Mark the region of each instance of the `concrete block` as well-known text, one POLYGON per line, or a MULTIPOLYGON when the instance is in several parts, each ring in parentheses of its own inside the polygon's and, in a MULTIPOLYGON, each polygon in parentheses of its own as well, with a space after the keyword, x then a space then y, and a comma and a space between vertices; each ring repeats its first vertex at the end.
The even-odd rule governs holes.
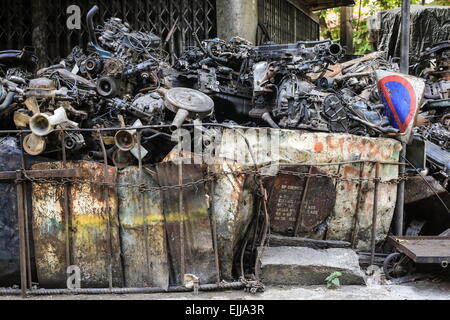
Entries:
POLYGON ((343 248, 315 249, 304 247, 294 247, 285 246, 281 247, 265 247, 261 259, 261 274, 263 283, 268 284, 281 285, 316 285, 325 284, 325 279, 331 272, 338 271, 342 273, 340 280, 341 284, 346 285, 365 284, 365 280, 364 275, 359 266, 357 254, 353 250, 343 248))

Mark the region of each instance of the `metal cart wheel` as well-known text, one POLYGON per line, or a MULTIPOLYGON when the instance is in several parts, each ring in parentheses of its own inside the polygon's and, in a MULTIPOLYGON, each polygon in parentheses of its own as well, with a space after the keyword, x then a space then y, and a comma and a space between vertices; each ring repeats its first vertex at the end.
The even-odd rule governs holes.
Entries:
POLYGON ((383 270, 386 277, 389 280, 406 276, 411 274, 415 269, 415 265, 413 261, 405 255, 399 252, 395 252, 387 256, 383 263, 383 270))

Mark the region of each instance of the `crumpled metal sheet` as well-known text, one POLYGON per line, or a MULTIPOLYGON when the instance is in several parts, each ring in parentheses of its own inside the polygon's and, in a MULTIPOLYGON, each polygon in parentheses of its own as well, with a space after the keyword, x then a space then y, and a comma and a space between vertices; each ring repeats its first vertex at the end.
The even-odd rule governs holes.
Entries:
MULTIPOLYGON (((167 189, 162 191, 164 207, 164 217, 166 227, 170 266, 171 267, 170 280, 170 285, 179 285, 183 283, 184 274, 195 274, 199 279, 200 284, 215 282, 217 275, 210 217, 209 212, 209 203, 204 184, 195 184, 197 185, 181 188, 167 189), (182 196, 180 209, 180 196, 182 196)), ((179 185, 179 165, 171 162, 162 162, 155 165, 158 176, 159 186, 172 186, 179 185)), ((202 168, 198 165, 182 164, 181 180, 183 184, 200 180, 204 178, 202 168)))
MULTIPOLYGON (((218 249, 221 279, 232 280, 233 259, 239 251, 239 246, 245 235, 245 233, 254 217, 254 205, 255 199, 251 184, 247 181, 251 178, 244 174, 236 174, 231 173, 220 175, 215 183, 213 195, 211 195, 212 201, 212 208, 211 213, 216 224, 218 249)), ((224 159, 208 169, 217 173, 243 170, 240 166, 224 159)))
POLYGON ((201 155, 189 152, 182 152, 175 148, 166 157, 163 161, 172 161, 176 163, 181 160, 185 163, 202 163, 203 160, 211 164, 207 167, 208 172, 217 174, 217 179, 214 184, 214 190, 208 190, 210 202, 210 209, 212 220, 216 227, 220 279, 229 281, 233 280, 232 272, 233 270, 233 259, 239 251, 239 246, 254 216, 254 193, 249 182, 252 178, 246 175, 234 173, 224 174, 224 172, 230 172, 244 170, 241 166, 231 161, 217 157, 209 156, 205 158, 201 155))
MULTIPOLYGON (((258 166, 267 166, 267 171, 264 167, 262 172, 268 175, 277 175, 279 164, 300 163, 321 164, 320 169, 327 173, 335 174, 339 173, 345 178, 375 178, 375 164, 368 164, 352 163, 340 165, 325 165, 328 163, 361 160, 392 162, 398 162, 401 145, 397 140, 382 138, 369 138, 346 134, 315 133, 298 131, 271 129, 265 139, 258 140, 258 129, 253 128, 244 133, 254 153, 264 155, 255 159, 258 166), (267 147, 271 148, 278 142, 277 152, 267 152, 267 147)), ((336 182, 336 200, 333 213, 328 222, 325 240, 353 241, 355 248, 367 251, 370 247, 370 233, 372 221, 374 182, 340 181, 336 182)), ((378 218, 376 234, 377 241, 383 241, 388 232, 394 212, 397 188, 397 184, 387 184, 379 183, 378 218)), ((245 140, 233 130, 227 129, 223 132, 219 153, 220 157, 235 159, 236 145, 231 142, 238 142, 245 146, 245 140)), ((398 178, 398 165, 380 164, 380 177, 382 181, 398 178)), ((247 168, 252 168, 254 163, 247 149, 243 148, 243 154, 237 160, 240 165, 247 168)))
MULTIPOLYGON (((81 287, 109 287, 109 257, 108 242, 111 242, 111 265, 113 286, 122 286, 122 267, 120 259, 120 251, 119 228, 117 194, 115 188, 108 187, 108 198, 104 198, 104 188, 95 185, 80 183, 69 184, 68 192, 69 196, 68 200, 70 229, 70 252, 72 264, 77 265, 81 272, 81 287), (110 218, 109 222, 110 226, 111 240, 108 234, 108 221, 107 208, 109 208, 110 218)), ((64 211, 64 185, 32 182, 32 191, 33 234, 35 243, 36 264, 39 284, 44 287, 66 287, 66 270, 67 266, 65 222, 67 218, 64 211)), ((104 182, 104 165, 99 163, 81 161, 79 162, 67 162, 66 168, 80 168, 82 172, 82 178, 89 181, 104 182)), ((65 167, 62 162, 46 162, 33 165, 33 169, 61 169, 65 167)), ((116 168, 108 166, 108 183, 116 182, 116 168)))
POLYGON ((119 185, 126 184, 137 184, 142 182, 149 186, 158 187, 157 182, 148 174, 143 171, 141 179, 139 167, 128 167, 118 172, 118 189, 119 209, 120 231, 122 250, 124 274, 126 287, 159 287, 167 289, 169 284, 169 275, 168 254, 166 245, 162 198, 160 191, 151 191, 141 192, 136 188, 125 187, 119 185))

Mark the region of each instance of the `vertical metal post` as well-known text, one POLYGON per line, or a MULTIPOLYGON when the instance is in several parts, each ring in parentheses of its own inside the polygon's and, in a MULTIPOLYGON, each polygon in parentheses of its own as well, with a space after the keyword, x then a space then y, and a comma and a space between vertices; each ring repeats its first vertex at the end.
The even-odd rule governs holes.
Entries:
MULTIPOLYGON (((147 280, 151 278, 151 274, 150 270, 151 270, 149 258, 148 227, 147 218, 147 214, 145 204, 144 190, 140 190, 140 196, 139 194, 140 204, 140 209, 143 221, 144 242, 147 271, 147 280)), ((138 153, 138 159, 139 179, 139 183, 142 187, 144 184, 142 159, 141 148, 141 133, 139 129, 137 129, 136 136, 136 142, 138 153)))
POLYGON ((377 221, 378 201, 378 197, 379 177, 380 163, 376 161, 375 168, 375 177, 374 184, 375 182, 374 191, 373 207, 372 224, 372 228, 371 249, 371 265, 375 264, 374 263, 375 248, 376 240, 376 231, 377 221))
POLYGON ((212 233, 213 241, 214 254, 215 260, 215 264, 217 275, 216 281, 218 285, 220 282, 220 267, 218 254, 217 235, 217 224, 214 213, 214 195, 215 187, 215 183, 214 179, 211 183, 211 201, 210 208, 211 216, 210 214, 211 220, 212 233))
MULTIPOLYGON (((24 216, 25 232, 26 250, 27 272, 27 284, 30 291, 32 288, 31 261, 30 237, 29 227, 28 214, 27 189, 27 185, 24 183, 22 183, 23 196, 24 208, 24 216)), ((21 151, 21 162, 22 170, 26 170, 26 165, 23 148, 21 151)), ((22 133, 19 134, 20 140, 20 146, 24 145, 23 144, 23 137, 22 133)))
POLYGON ((109 288, 111 291, 113 286, 112 265, 112 244, 111 223, 110 218, 109 197, 108 174, 108 160, 106 149, 103 140, 101 132, 97 130, 99 142, 102 150, 104 162, 104 176, 103 180, 105 185, 103 186, 104 190, 103 197, 104 197, 107 222, 108 244, 108 276, 109 288))
POLYGON ((400 71, 405 74, 409 74, 409 55, 410 33, 410 0, 402 0, 401 17, 401 52, 400 71))
MULTIPOLYGON (((69 195, 67 181, 64 185, 64 197, 63 201, 64 209, 63 207, 64 216, 65 230, 66 252, 66 269, 72 264, 71 253, 71 237, 70 235, 71 225, 68 199, 69 195)), ((67 161, 65 143, 65 134, 64 130, 61 130, 62 150, 62 156, 63 168, 66 169, 67 167, 67 161)))
MULTIPOLYGON (((395 220, 395 235, 399 236, 403 236, 403 231, 404 209, 404 204, 405 184, 405 180, 400 180, 402 181, 398 184, 397 195, 396 205, 395 220)), ((406 144, 402 142, 402 149, 400 155, 400 161, 403 162, 406 156, 406 144)), ((400 164, 399 167, 399 177, 403 177, 405 173, 405 164, 400 164)))
POLYGON ((24 216, 24 201, 22 181, 22 174, 21 170, 16 170, 16 181, 17 203, 18 220, 19 230, 19 244, 20 266, 20 275, 21 293, 22 297, 26 297, 27 278, 26 243, 25 225, 24 216))
MULTIPOLYGON (((183 187, 180 186, 183 184, 182 169, 183 171, 183 151, 181 150, 179 151, 179 155, 178 180, 178 184, 180 185, 179 196, 179 211, 180 217, 181 217, 179 222, 180 234, 180 239, 181 243, 180 245, 181 253, 180 251, 181 263, 181 272, 182 278, 186 272, 185 263, 185 245, 184 224, 184 220, 185 216, 183 202, 183 187)), ((182 279, 183 282, 183 278, 182 279)))
POLYGON ((361 199, 361 193, 363 181, 362 181, 364 170, 365 164, 363 161, 360 165, 359 182, 357 196, 356 202, 355 215, 351 241, 352 245, 351 246, 352 248, 356 248, 356 243, 358 236, 359 228, 358 230, 359 220, 359 210, 361 199))
MULTIPOLYGON (((409 74, 409 60, 410 26, 410 0, 403 0, 402 3, 401 31, 401 52, 400 71, 405 74, 409 74)), ((404 199, 405 185, 404 179, 403 181, 402 179, 398 186, 397 192, 396 211, 396 215, 395 234, 402 237, 403 231, 404 199)), ((401 159, 404 159, 406 155, 406 144, 402 143, 401 159)), ((399 174, 401 178, 405 173, 405 165, 403 164, 399 166, 399 174)))

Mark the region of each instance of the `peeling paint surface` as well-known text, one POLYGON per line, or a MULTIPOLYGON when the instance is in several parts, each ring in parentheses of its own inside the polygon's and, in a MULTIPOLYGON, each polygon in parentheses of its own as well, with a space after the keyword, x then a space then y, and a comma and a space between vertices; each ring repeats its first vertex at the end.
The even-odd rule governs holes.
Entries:
MULTIPOLYGON (((166 247, 164 221, 161 192, 155 191, 140 192, 137 188, 119 187, 118 186, 119 209, 120 231, 123 256, 123 264, 126 287, 159 287, 167 289, 169 282, 169 274, 168 255, 166 247)), ((128 167, 118 172, 118 184, 137 184, 141 179, 140 173, 138 167, 128 167)), ((149 186, 158 187, 157 182, 148 174, 142 171, 142 182, 149 186)))
MULTIPOLYGON (((167 234, 168 249, 170 253, 169 257, 171 269, 170 284, 175 285, 182 285, 183 275, 187 273, 196 275, 199 279, 200 284, 215 282, 217 276, 214 251, 208 199, 204 184, 196 184, 195 186, 191 186, 180 189, 170 189, 162 191, 164 207, 164 216, 167 234), (182 206, 180 209, 180 194, 182 206)), ((179 184, 179 165, 171 162, 156 163, 156 170, 158 174, 158 181, 160 186, 171 186, 179 184)), ((200 165, 183 164, 181 176, 183 184, 203 179, 203 171, 200 165)))
MULTIPOLYGON (((259 139, 258 129, 253 128, 244 133, 249 142, 254 154, 261 154, 265 157, 256 157, 258 166, 270 166, 270 175, 276 175, 279 168, 278 164, 320 164, 320 170, 334 174, 339 173, 345 178, 375 178, 375 164, 367 163, 363 166, 359 163, 354 163, 339 165, 325 165, 329 163, 363 160, 390 162, 398 162, 401 144, 394 139, 361 137, 348 134, 316 133, 299 131, 271 129, 267 139, 259 139), (271 139, 277 139, 279 143, 278 152, 267 153, 267 149, 275 144, 271 139)), ((372 214, 374 187, 373 181, 368 182, 350 181, 333 181, 336 185, 336 200, 333 212, 328 222, 325 239, 349 241, 353 243, 355 248, 362 250, 368 250, 370 245, 370 230, 372 222, 372 214)), ((397 185, 379 183, 378 219, 376 234, 377 242, 385 239, 394 213, 397 185)), ((225 158, 236 159, 236 145, 245 145, 244 139, 233 130, 227 129, 223 132, 219 155, 225 158)), ((380 177, 382 181, 398 178, 398 165, 382 164, 380 168, 380 177)), ((247 168, 252 168, 254 163, 246 147, 245 151, 237 160, 240 165, 247 168)))
MULTIPOLYGON (((81 287, 109 287, 109 263, 110 259, 109 242, 111 240, 111 265, 113 286, 122 286, 122 268, 120 258, 119 226, 117 196, 115 188, 108 188, 108 199, 104 198, 104 188, 97 185, 74 183, 69 185, 68 194, 69 219, 64 210, 64 187, 61 185, 32 182, 32 200, 33 232, 35 243, 37 275, 40 286, 47 287, 66 287, 66 271, 68 260, 66 253, 66 222, 68 218, 70 226, 70 263, 76 265, 81 269, 81 287), (110 238, 108 232, 108 218, 107 207, 109 210, 110 238)), ((81 168, 83 180, 102 182, 104 174, 104 165, 85 161, 78 162, 68 162, 65 168, 81 168)), ((33 165, 32 169, 63 169, 63 162, 47 162, 33 165)), ((116 168, 108 167, 108 182, 116 182, 116 168)))
MULTIPOLYGON (((228 280, 232 279, 233 258, 237 251, 239 243, 244 238, 244 233, 254 216, 253 210, 254 202, 254 196, 251 188, 246 187, 247 176, 243 174, 231 174, 221 175, 215 183, 214 192, 212 196, 212 214, 215 220, 217 228, 218 246, 221 278, 228 280)), ((223 160, 222 163, 209 168, 218 173, 226 171, 238 171, 242 169, 237 164, 223 160)))

